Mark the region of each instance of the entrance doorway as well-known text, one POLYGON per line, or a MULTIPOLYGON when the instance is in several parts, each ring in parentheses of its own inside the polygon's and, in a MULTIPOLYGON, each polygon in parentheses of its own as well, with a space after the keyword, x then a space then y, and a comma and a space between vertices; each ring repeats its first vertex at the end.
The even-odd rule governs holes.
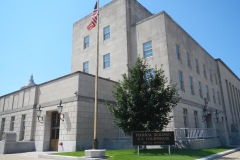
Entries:
POLYGON ((54 151, 58 151, 59 134, 59 132, 60 120, 58 112, 52 112, 51 127, 51 135, 50 146, 50 150, 54 151))

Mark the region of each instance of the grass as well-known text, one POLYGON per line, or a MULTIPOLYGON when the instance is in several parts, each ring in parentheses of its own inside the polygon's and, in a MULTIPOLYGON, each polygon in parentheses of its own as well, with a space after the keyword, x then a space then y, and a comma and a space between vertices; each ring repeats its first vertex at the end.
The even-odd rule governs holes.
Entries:
MULTIPOLYGON (((137 150, 133 149, 111 150, 106 150, 106 155, 111 157, 107 159, 110 160, 131 160, 135 159, 144 160, 159 160, 160 157, 161 159, 162 160, 192 160, 221 152, 225 151, 232 148, 224 147, 216 147, 218 148, 214 148, 199 150, 179 149, 171 149, 171 155, 168 154, 168 150, 166 149, 146 149, 148 150, 141 149, 140 152, 140 156, 137 155, 137 150)), ((78 157, 80 156, 84 156, 84 151, 81 151, 77 152, 69 152, 59 153, 56 155, 69 156, 74 156, 78 157)))

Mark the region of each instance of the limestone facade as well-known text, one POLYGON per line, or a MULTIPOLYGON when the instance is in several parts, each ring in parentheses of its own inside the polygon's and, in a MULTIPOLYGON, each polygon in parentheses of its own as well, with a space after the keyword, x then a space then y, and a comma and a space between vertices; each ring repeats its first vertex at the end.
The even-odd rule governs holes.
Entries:
MULTIPOLYGON (((100 76, 116 81, 121 80, 121 73, 127 73, 127 66, 131 66, 135 62, 137 57, 143 57, 152 68, 156 67, 159 68, 162 66, 170 83, 175 84, 179 87, 179 93, 181 100, 177 107, 175 107, 172 114, 173 116, 172 122, 168 125, 168 129, 187 128, 200 128, 213 129, 218 133, 217 137, 220 137, 220 140, 223 145, 229 145, 232 137, 239 137, 239 132, 234 130, 239 125, 235 125, 239 119, 238 110, 240 107, 237 98, 238 94, 239 78, 229 69, 224 69, 228 72, 230 80, 234 88, 232 92, 234 99, 229 102, 225 100, 227 93, 226 87, 222 86, 222 80, 225 84, 225 79, 222 79, 220 63, 214 58, 202 47, 164 11, 154 15, 135 0, 114 0, 100 9, 100 26, 99 30, 100 34, 100 66, 100 76), (104 54, 110 53, 110 67, 104 69, 104 54), (104 41, 104 27, 110 26, 110 38, 104 41), (235 105, 231 110, 230 104, 235 105), (231 120, 231 113, 235 120, 231 120)), ((83 62, 87 62, 90 64, 88 69, 89 73, 94 74, 96 61, 96 29, 87 32, 86 27, 90 20, 90 14, 74 24, 73 41, 72 72, 79 70, 84 70, 83 66, 83 62), (90 36, 90 42, 89 47, 84 48, 84 37, 90 36)), ((231 97, 231 89, 229 93, 231 97)))
MULTIPOLYGON (((25 88, 10 94, 0 97, 1 111, 0 116, 1 132, 8 131, 15 131, 16 133, 17 141, 21 142, 26 141, 35 141, 35 149, 38 151, 58 150, 59 151, 71 151, 80 150, 92 147, 93 135, 94 96, 94 76, 80 72, 76 72, 38 85, 25 88), (60 123, 57 129, 53 130, 53 124, 55 121, 52 117, 54 112, 57 112, 57 107, 59 103, 61 99, 63 108, 62 115, 61 117, 63 120, 58 119, 60 123), (38 122, 36 112, 40 104, 42 109, 41 117, 38 122), (53 146, 52 141, 56 130, 57 132, 57 142, 55 142, 56 148, 52 148, 53 146), (64 145, 59 146, 60 142, 64 145), (23 116, 25 120, 23 124, 23 116)), ((115 82, 101 78, 99 78, 99 94, 98 131, 99 147, 107 147, 105 142, 110 136, 108 135, 117 130, 113 125, 113 120, 106 107, 106 103, 114 103, 114 100, 112 96, 112 87, 115 82)))
MULTIPOLYGON (((202 47, 164 11, 154 15, 135 0, 114 0, 100 9, 99 40, 99 76, 104 78, 99 78, 99 97, 98 101, 99 107, 98 133, 99 145, 103 148, 124 148, 131 147, 131 141, 118 129, 114 127, 112 117, 106 107, 106 103, 115 103, 112 93, 113 85, 122 78, 122 74, 127 73, 128 67, 132 66, 138 57, 143 57, 151 67, 163 68, 170 83, 178 86, 181 99, 171 114, 173 117, 171 122, 165 130, 174 130, 176 135, 176 144, 182 147, 188 147, 196 149, 221 145, 240 144, 240 114, 240 88, 239 79, 226 65, 222 60, 214 58, 202 47)), ((17 135, 17 141, 33 141, 37 151, 45 151, 57 149, 59 151, 71 151, 87 149, 92 147, 93 131, 94 91, 94 79, 96 64, 96 32, 96 28, 87 32, 87 26, 90 22, 90 14, 73 24, 72 73, 68 75, 37 85, 26 86, 15 92, 0 97, 0 138, 4 131, 15 131, 17 135), (63 112, 64 116, 56 114, 60 100, 62 100, 63 112), (42 112, 39 122, 36 113, 40 104, 42 112), (55 123, 54 115, 59 121, 55 123), (56 142, 53 137, 57 135, 56 142), (59 119, 59 115, 63 120, 59 119)))

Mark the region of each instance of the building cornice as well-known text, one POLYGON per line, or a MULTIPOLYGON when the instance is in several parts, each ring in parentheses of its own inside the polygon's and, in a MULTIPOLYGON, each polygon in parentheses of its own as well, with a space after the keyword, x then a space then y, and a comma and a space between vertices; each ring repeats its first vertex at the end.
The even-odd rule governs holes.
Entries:
POLYGON ((221 63, 233 76, 237 79, 239 80, 237 81, 240 81, 239 77, 224 63, 220 58, 216 59, 215 60, 215 61, 221 63))
MULTIPOLYGON (((0 99, 4 97, 8 96, 12 94, 15 94, 19 92, 33 88, 36 88, 46 84, 51 83, 55 81, 56 81, 69 77, 76 75, 81 75, 79 74, 86 75, 91 77, 95 77, 95 75, 82 72, 83 71, 76 71, 78 72, 74 72, 60 77, 50 80, 46 82, 40 83, 42 84, 37 84, 37 85, 24 88, 10 93, 6 94, 2 96, 0 96, 0 99)), ((115 81, 111 80, 101 77, 98 78, 100 79, 114 83, 118 83, 115 81)))

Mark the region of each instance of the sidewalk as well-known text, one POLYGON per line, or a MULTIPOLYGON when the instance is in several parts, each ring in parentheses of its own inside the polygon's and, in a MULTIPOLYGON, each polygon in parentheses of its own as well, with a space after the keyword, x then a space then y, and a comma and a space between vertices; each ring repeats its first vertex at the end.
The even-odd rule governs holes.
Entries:
POLYGON ((52 160, 50 159, 46 159, 33 157, 27 156, 23 156, 11 154, 12 155, 6 154, 4 155, 0 155, 0 160, 52 160))
POLYGON ((214 160, 230 160, 228 159, 235 160, 240 160, 240 151, 239 151, 232 153, 228 155, 221 157, 217 159, 214 160))
POLYGON ((50 160, 52 159, 38 158, 39 153, 40 154, 47 153, 45 152, 25 152, 27 153, 23 153, 9 154, 0 154, 0 160, 50 160))
POLYGON ((53 155, 58 152, 26 152, 24 153, 8 154, 0 155, 0 160, 104 160, 101 158, 91 158, 79 157, 63 156, 53 155))
POLYGON ((240 147, 233 149, 222 152, 215 154, 205 157, 204 157, 200 159, 196 159, 199 160, 224 160, 224 158, 227 159, 238 160, 238 159, 240 160, 240 147), (232 156, 232 158, 228 158, 228 156, 232 156))

